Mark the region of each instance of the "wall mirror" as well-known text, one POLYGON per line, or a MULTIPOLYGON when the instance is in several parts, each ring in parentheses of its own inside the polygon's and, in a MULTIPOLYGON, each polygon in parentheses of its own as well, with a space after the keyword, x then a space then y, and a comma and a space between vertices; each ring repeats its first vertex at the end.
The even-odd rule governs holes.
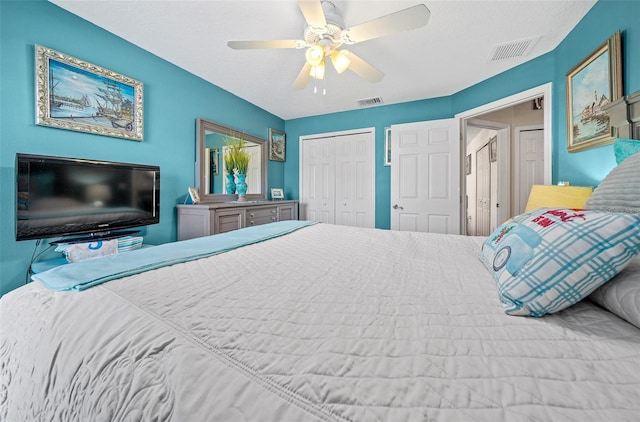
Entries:
POLYGON ((228 193, 226 189, 226 171, 223 158, 226 149, 225 142, 229 137, 242 138, 245 142, 246 150, 251 156, 247 173, 247 200, 266 200, 267 176, 266 172, 267 162, 267 148, 266 141, 262 139, 199 117, 196 122, 196 182, 202 202, 224 202, 237 200, 237 195, 228 193))

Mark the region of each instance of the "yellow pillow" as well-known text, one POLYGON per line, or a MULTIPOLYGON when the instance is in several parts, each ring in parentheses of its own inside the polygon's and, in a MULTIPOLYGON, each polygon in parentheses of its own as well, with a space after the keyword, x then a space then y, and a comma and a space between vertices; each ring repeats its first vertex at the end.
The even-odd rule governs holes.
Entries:
POLYGON ((584 209, 586 202, 592 194, 593 191, 591 187, 564 186, 550 185, 533 185, 531 189, 526 207, 525 212, 544 207, 558 207, 576 209, 584 209))

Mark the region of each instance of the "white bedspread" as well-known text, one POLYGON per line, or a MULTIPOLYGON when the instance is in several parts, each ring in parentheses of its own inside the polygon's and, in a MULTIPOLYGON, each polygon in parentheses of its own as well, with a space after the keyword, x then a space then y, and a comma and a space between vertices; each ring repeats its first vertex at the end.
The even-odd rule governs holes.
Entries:
POLYGON ((294 421, 325 420, 382 421, 640 421, 640 330, 587 301, 555 315, 537 319, 504 315, 492 277, 477 258, 482 238, 363 229, 319 224, 271 240, 196 261, 187 262, 108 282, 81 292, 51 292, 36 282, 9 293, 0 300, 0 421, 123 421, 127 420, 220 421, 294 421))

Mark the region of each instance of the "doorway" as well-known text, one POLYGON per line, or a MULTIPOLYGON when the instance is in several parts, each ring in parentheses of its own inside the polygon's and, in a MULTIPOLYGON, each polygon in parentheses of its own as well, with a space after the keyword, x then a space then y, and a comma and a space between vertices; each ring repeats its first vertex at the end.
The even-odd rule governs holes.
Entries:
POLYGON ((509 211, 510 169, 509 160, 504 157, 509 157, 511 148, 511 124, 479 119, 470 119, 467 125, 467 142, 466 151, 470 166, 466 176, 466 196, 467 200, 466 219, 467 234, 474 235, 488 235, 503 221, 508 218, 509 211), (479 162, 479 157, 485 157, 477 153, 486 146, 486 163, 479 162))
POLYGON ((539 153, 542 161, 537 168, 541 169, 536 176, 536 183, 550 184, 552 176, 551 169, 551 83, 540 86, 467 111, 456 116, 460 119, 463 158, 469 161, 469 154, 472 162, 470 166, 465 166, 467 177, 462 178, 462 188, 465 207, 462 211, 461 227, 463 234, 476 235, 475 226, 476 220, 470 221, 470 217, 475 219, 476 209, 475 198, 471 197, 475 192, 476 181, 475 176, 470 177, 469 170, 476 170, 475 155, 479 147, 477 143, 472 151, 467 148, 475 136, 482 136, 487 140, 492 136, 497 136, 497 156, 495 172, 497 172, 497 184, 492 196, 497 200, 491 201, 490 210, 491 227, 495 227, 520 211, 520 198, 524 195, 520 193, 521 169, 515 162, 516 144, 517 136, 515 132, 516 128, 535 126, 541 130, 541 149, 539 153), (528 113, 520 113, 524 109, 533 110, 528 113), (539 107, 541 97, 543 106, 539 107), (531 120, 533 115, 536 120, 531 120))

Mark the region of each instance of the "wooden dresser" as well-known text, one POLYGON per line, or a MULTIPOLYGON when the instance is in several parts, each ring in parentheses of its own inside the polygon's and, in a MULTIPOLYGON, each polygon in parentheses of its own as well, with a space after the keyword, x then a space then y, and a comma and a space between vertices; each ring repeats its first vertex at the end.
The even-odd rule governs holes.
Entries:
POLYGON ((177 205, 178 231, 178 241, 226 232, 256 225, 266 224, 271 222, 298 219, 298 201, 292 200, 277 201, 237 202, 211 203, 200 203, 193 205, 177 205))

